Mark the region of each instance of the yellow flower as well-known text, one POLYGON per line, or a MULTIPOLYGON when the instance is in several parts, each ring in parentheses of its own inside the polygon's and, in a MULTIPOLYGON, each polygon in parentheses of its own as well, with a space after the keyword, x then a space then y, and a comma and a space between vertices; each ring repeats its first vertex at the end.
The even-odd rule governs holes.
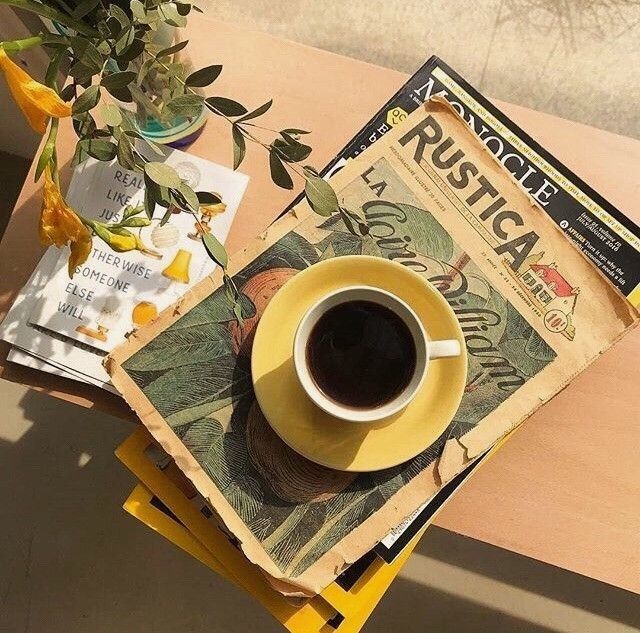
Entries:
POLYGON ((80 265, 86 261, 91 251, 92 242, 91 233, 76 214, 66 203, 57 185, 52 179, 50 167, 47 166, 44 173, 45 177, 44 183, 43 200, 39 226, 39 232, 40 240, 43 245, 53 245, 60 247, 69 244, 71 251, 68 263, 69 276, 72 277, 76 267, 80 265))
POLYGON ((127 231, 125 234, 118 234, 111 232, 107 242, 111 248, 117 252, 127 252, 138 248, 138 241, 134 235, 127 231))
POLYGON ((40 134, 44 134, 49 117, 61 118, 71 116, 71 107, 61 99, 54 90, 34 80, 19 66, 8 57, 4 49, 0 48, 0 68, 4 73, 10 90, 14 99, 33 129, 40 134))
POLYGON ((226 204, 221 202, 209 205, 203 205, 199 208, 203 217, 208 217, 210 218, 223 213, 226 211, 226 204))

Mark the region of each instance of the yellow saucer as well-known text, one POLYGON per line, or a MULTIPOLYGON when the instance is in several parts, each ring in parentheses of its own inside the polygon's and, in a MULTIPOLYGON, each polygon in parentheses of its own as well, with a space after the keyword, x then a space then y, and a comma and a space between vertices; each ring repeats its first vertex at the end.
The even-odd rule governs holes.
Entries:
POLYGON ((404 266, 381 258, 365 256, 344 256, 323 261, 297 274, 274 295, 264 312, 256 330, 251 359, 253 384, 259 406, 272 427, 285 443, 308 459, 331 468, 355 472, 379 470, 403 463, 426 449, 444 432, 458 408, 466 382, 467 360, 462 331, 451 308, 439 292, 416 273, 404 266), (459 357, 432 360, 422 387, 408 406, 400 412, 381 421, 370 423, 350 422, 333 417, 316 406, 303 391, 296 374, 293 361, 293 341, 298 324, 309 307, 324 295, 340 288, 358 284, 378 287, 397 295, 413 308, 431 339, 459 339, 463 353, 459 357))

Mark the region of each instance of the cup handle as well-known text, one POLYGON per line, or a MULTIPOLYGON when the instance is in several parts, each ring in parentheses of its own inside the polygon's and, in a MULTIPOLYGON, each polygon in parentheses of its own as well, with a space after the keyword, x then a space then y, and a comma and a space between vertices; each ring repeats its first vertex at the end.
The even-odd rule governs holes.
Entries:
POLYGON ((432 359, 454 357, 460 356, 461 352, 460 341, 453 339, 455 340, 445 340, 429 341, 428 345, 429 351, 429 358, 432 359))

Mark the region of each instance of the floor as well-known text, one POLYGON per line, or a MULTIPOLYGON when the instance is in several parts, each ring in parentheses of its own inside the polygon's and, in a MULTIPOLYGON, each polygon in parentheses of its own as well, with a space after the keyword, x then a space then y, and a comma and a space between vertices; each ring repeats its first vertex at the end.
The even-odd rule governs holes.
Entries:
MULTIPOLYGON (((6 382, 0 382, 0 526, 0 631, 8 633, 137 633, 281 631, 280 627, 251 600, 124 513, 120 506, 135 480, 112 456, 115 448, 133 428, 108 416, 83 410, 6 382)), ((640 138, 640 117, 636 114, 640 93, 640 2, 629 0, 487 0, 472 3, 461 0, 354 0, 348 3, 301 0, 217 0, 207 8, 211 14, 303 42, 409 72, 431 53, 439 54, 486 94, 640 138)), ((365 628, 366 633, 398 630, 407 633, 463 631, 470 633, 623 633, 640 630, 640 597, 437 528, 431 528, 365 628)), ((0 178, 6 194, 0 202, 0 220, 13 203, 28 163, 0 153, 0 178)))
MULTIPOLYGON (((131 425, 99 413, 92 413, 3 381, 0 385, 0 473, 0 523, 4 535, 0 542, 0 630, 4 633, 172 633, 179 631, 198 633, 280 632, 280 626, 249 598, 125 513, 120 506, 134 485, 134 479, 113 456, 114 448, 133 430, 131 425)), ((640 597, 434 527, 430 529, 363 631, 367 633, 385 633, 396 630, 411 633, 462 631, 469 633, 626 633, 640 630, 640 597)))
POLYGON ((637 112, 640 96, 640 0, 432 0, 324 0, 204 0, 209 13, 216 17, 307 44, 410 73, 414 72, 429 55, 437 54, 486 95, 633 137, 640 137, 640 117, 637 112))

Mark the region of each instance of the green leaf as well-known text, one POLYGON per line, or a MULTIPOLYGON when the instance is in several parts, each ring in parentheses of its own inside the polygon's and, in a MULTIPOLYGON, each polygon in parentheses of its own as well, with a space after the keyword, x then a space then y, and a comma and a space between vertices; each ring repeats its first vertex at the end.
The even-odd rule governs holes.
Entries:
POLYGON ((135 132, 133 132, 129 135, 135 136, 139 139, 156 155, 160 157, 165 157, 165 151, 163 151, 162 146, 158 144, 143 137, 135 132))
POLYGON ((115 43, 115 51, 117 56, 122 56, 132 43, 135 37, 135 30, 131 26, 124 29, 118 36, 115 43))
POLYGON ((147 177, 156 184, 164 187, 177 189, 181 186, 182 182, 178 174, 175 169, 164 163, 158 162, 150 162, 145 164, 144 170, 147 177))
POLYGON ((338 211, 345 225, 349 231, 352 235, 357 236, 358 234, 356 230, 351 217, 345 212, 343 208, 339 207, 338 211))
POLYGON ((129 87, 127 86, 120 88, 113 88, 107 89, 110 94, 117 100, 122 102, 129 103, 133 102, 133 97, 129 87))
POLYGON ((130 237, 134 237, 134 234, 126 228, 124 227, 114 226, 110 226, 109 228, 110 232, 114 234, 119 235, 130 237))
POLYGON ((236 301, 233 305, 233 312, 241 327, 244 325, 244 319, 243 308, 242 303, 236 301))
POLYGON ((170 189, 166 187, 160 186, 157 192, 157 201, 159 205, 165 208, 170 207, 172 202, 172 198, 170 189))
POLYGON ((135 170, 137 166, 136 163, 132 145, 126 134, 122 134, 118 142, 117 153, 118 163, 125 168, 131 170, 135 170))
POLYGON ((224 292, 227 299, 232 306, 236 303, 238 293, 235 285, 231 277, 226 273, 224 273, 223 278, 224 292))
POLYGON ((101 161, 110 161, 116 156, 117 148, 115 144, 110 141, 99 139, 85 139, 79 142, 85 152, 91 156, 101 161))
POLYGON ((121 71, 117 72, 114 72, 108 75, 102 76, 101 85, 106 88, 110 93, 112 89, 119 89, 127 86, 136 79, 136 72, 130 71, 121 71))
POLYGON ((72 82, 62 89, 59 96, 66 102, 68 102, 75 97, 76 89, 72 82))
POLYGON ((142 138, 138 131, 135 122, 135 118, 134 113, 126 109, 121 109, 120 112, 122 119, 121 128, 130 136, 134 138, 142 138))
POLYGON ((146 45, 142 39, 138 38, 134 38, 131 44, 117 59, 119 65, 126 66, 130 62, 137 58, 145 51, 146 45))
POLYGON ((77 136, 82 139, 93 134, 97 128, 95 121, 91 115, 87 112, 73 117, 72 123, 77 136))
POLYGON ((81 37, 73 36, 70 41, 72 49, 76 59, 80 60, 82 64, 94 74, 100 71, 103 65, 103 57, 101 54, 91 41, 85 37, 81 37))
POLYGON ((76 99, 72 106, 72 111, 74 115, 87 112, 96 106, 100 99, 100 90, 98 86, 90 86, 76 99))
MULTIPOLYGON (((193 189, 183 182, 178 188, 178 191, 186 203, 188 209, 195 213, 198 212, 200 203, 198 198, 196 194, 193 189)), ((184 206, 182 203, 178 206, 184 206)))
POLYGON ((311 132, 302 129, 292 128, 288 128, 283 130, 280 132, 292 135, 299 135, 308 134, 311 132))
MULTIPOLYGON (((168 189, 157 184, 144 173, 144 179, 145 185, 144 204, 145 210, 149 219, 152 219, 156 204, 169 209, 171 202, 171 197, 168 189)), ((168 211, 170 214, 170 209, 168 211)))
POLYGON ((123 29, 127 27, 131 24, 129 18, 122 8, 115 4, 109 4, 109 14, 117 20, 123 29))
POLYGON ((233 151, 233 168, 234 170, 238 168, 244 159, 246 152, 246 144, 245 139, 239 127, 235 124, 233 124, 232 129, 233 151))
POLYGON ((200 205, 206 205, 217 204, 222 202, 222 198, 218 195, 212 192, 202 191, 197 191, 196 194, 200 205))
POLYGON ((84 17, 94 10, 100 3, 100 0, 84 0, 78 4, 72 12, 72 16, 76 19, 80 19, 84 17))
POLYGON ((228 261, 228 256, 224 247, 211 233, 205 233, 202 238, 206 250, 211 259, 221 266, 222 268, 226 268, 228 261))
POLYGON ((155 57, 159 60, 168 57, 178 52, 186 47, 188 43, 188 40, 177 43, 167 48, 161 50, 155 57))
POLYGON ((90 84, 92 77, 100 71, 100 68, 90 67, 86 65, 83 62, 79 61, 70 66, 69 73, 78 83, 82 84, 86 83, 90 84))
POLYGON ((111 239, 111 233, 104 225, 99 222, 95 222, 92 226, 93 231, 104 241, 108 244, 111 239))
POLYGON ((211 65, 195 71, 188 76, 185 81, 186 85, 193 87, 206 87, 215 81, 222 71, 222 65, 211 65))
POLYGON ((146 12, 144 4, 139 0, 131 0, 130 5, 130 9, 134 17, 138 20, 146 20, 146 12))
POLYGON ((81 148, 80 144, 76 144, 75 150, 71 162, 71 167, 74 168, 81 163, 86 159, 86 154, 81 148))
POLYGON ((243 116, 237 122, 241 122, 255 118, 256 118, 264 114, 269 110, 273 103, 271 98, 269 101, 243 116))
POLYGON ((304 191, 307 200, 313 211, 322 216, 329 216, 339 210, 339 205, 337 196, 331 185, 321 178, 313 175, 307 174, 307 179, 304 191))
POLYGON ((123 211, 123 221, 134 216, 138 215, 143 212, 144 208, 142 205, 138 204, 138 205, 127 205, 123 211))
POLYGON ((239 116, 247 113, 247 109, 241 104, 233 100, 223 97, 210 97, 205 100, 215 114, 221 114, 227 116, 239 116))
POLYGON ((175 2, 178 13, 182 16, 186 16, 190 13, 191 9, 192 8, 190 4, 186 3, 175 2))
POLYGON ((138 71, 136 80, 139 86, 141 85, 148 73, 156 62, 155 58, 149 58, 144 60, 140 66, 138 71))
POLYGON ((103 40, 97 44, 96 47, 99 52, 103 55, 108 56, 111 52, 111 47, 107 41, 103 40))
MULTIPOLYGON (((154 187, 148 185, 145 187, 144 198, 144 207, 147 217, 151 220, 153 219, 156 205, 156 201, 154 197, 154 187)), ((170 209, 166 212, 170 214, 170 209)))
POLYGON ((164 226, 169 220, 173 214, 173 210, 170 207, 166 209, 166 210, 162 217, 160 222, 160 226, 164 226))
POLYGON ((303 171, 306 177, 307 176, 313 176, 320 177, 320 174, 318 170, 314 167, 310 165, 306 165, 304 166, 303 167, 303 171))
POLYGON ((164 3, 159 5, 158 6, 158 12, 164 22, 172 26, 179 27, 185 27, 187 22, 186 18, 179 13, 174 3, 164 3))
POLYGON ((299 139, 298 139, 297 135, 293 135, 285 131, 281 131, 281 134, 280 132, 282 138, 287 144, 294 145, 299 143, 299 139))
POLYGON ((139 228, 149 226, 151 222, 148 218, 138 217, 133 217, 123 223, 123 225, 130 228, 139 228))
POLYGON ((293 182, 291 177, 283 163, 272 149, 269 154, 269 161, 271 177, 274 183, 280 187, 289 190, 293 188, 293 182))
POLYGON ((201 96, 193 94, 183 94, 176 97, 167 103, 165 107, 172 113, 175 115, 180 115, 189 118, 197 117, 202 111, 204 100, 201 96))
POLYGON ((103 105, 101 109, 102 117, 106 125, 115 126, 119 126, 122 122, 122 117, 120 113, 120 109, 116 105, 108 103, 103 105))
POLYGON ((292 139, 292 143, 282 139, 276 139, 272 144, 280 158, 285 161, 295 163, 306 159, 310 154, 313 149, 309 146, 301 143, 290 137, 292 139))

